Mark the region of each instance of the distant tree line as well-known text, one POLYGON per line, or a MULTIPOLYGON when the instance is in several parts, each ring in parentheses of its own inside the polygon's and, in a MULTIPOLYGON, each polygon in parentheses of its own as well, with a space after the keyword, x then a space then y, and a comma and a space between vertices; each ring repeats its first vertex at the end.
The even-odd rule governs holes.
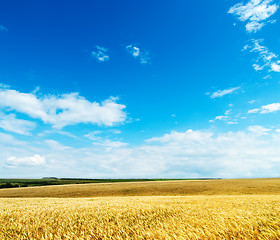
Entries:
POLYGON ((12 184, 8 182, 4 184, 2 184, 0 185, 0 189, 7 188, 17 188, 21 186, 18 184, 12 184))

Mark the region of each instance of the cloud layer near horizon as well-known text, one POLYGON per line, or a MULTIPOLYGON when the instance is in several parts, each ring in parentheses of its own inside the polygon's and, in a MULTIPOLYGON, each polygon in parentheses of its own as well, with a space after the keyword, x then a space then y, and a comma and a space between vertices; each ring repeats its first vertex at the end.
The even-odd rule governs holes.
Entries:
MULTIPOLYGON (((34 169, 39 170, 40 176, 77 177, 89 177, 93 178, 104 177, 108 178, 127 177, 199 177, 220 177, 224 178, 245 177, 278 177, 280 167, 280 134, 278 129, 267 129, 260 126, 251 126, 246 131, 230 132, 216 134, 208 130, 204 130, 180 132, 173 131, 160 137, 155 137, 148 139, 140 146, 130 146, 124 143, 110 141, 110 144, 96 144, 94 139, 91 146, 76 148, 65 146, 51 139, 36 145, 31 143, 14 140, 14 146, 7 146, 6 142, 1 142, 0 149, 6 148, 0 154, 0 165, 6 165, 6 177, 17 172, 23 177, 37 177, 34 169), (17 145, 22 146, 17 149, 17 145)), ((13 137, 6 135, 1 137, 11 138, 13 137)))

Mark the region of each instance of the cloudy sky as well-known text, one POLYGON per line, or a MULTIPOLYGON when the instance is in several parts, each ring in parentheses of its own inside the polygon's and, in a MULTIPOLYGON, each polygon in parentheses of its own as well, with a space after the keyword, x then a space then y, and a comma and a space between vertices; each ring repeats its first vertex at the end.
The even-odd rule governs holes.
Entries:
POLYGON ((3 0, 0 5, 0 178, 35 177, 132 178, 146 177, 179 178, 214 177, 228 178, 253 177, 280 177, 280 18, 279 1, 273 0, 170 1, 126 0, 87 0, 81 1, 67 0, 3 0))

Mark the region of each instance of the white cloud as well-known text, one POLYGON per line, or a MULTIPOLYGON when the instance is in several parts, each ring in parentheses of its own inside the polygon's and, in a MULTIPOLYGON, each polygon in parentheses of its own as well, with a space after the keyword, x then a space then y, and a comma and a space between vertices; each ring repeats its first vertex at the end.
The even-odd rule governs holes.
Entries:
POLYGON ((273 112, 278 111, 280 110, 280 103, 274 103, 270 104, 263 106, 262 107, 261 113, 269 113, 273 112))
POLYGON ((229 117, 230 112, 231 114, 231 109, 230 109, 226 111, 224 115, 220 116, 216 116, 215 119, 216 120, 227 120, 229 117))
POLYGON ((45 158, 37 154, 34 154, 36 155, 30 157, 26 157, 18 158, 14 156, 12 156, 6 159, 6 164, 9 165, 15 166, 22 165, 34 165, 32 166, 40 165, 44 165, 45 163, 45 158))
MULTIPOLYGON (((216 135, 209 131, 193 131, 189 130, 185 133, 173 132, 158 138, 153 138, 148 141, 155 143, 162 143, 154 148, 161 148, 161 154, 170 159, 169 163, 177 165, 178 169, 181 168, 188 172, 189 170, 194 173, 196 171, 206 175, 225 177, 250 176, 262 176, 262 171, 267 173, 273 171, 273 166, 276 167, 280 162, 279 154, 280 150, 279 146, 280 140, 279 135, 269 135, 269 139, 264 140, 257 129, 252 127, 250 132, 230 132, 216 135), (253 128, 256 132, 252 132, 253 128)), ((264 128, 260 129, 266 133, 270 130, 264 128)), ((277 176, 277 171, 275 171, 273 176, 277 176)))
POLYGON ((253 44, 254 43, 253 47, 251 47, 251 52, 255 52, 259 53, 260 57, 265 61, 271 61, 273 59, 277 57, 277 55, 272 52, 269 51, 267 47, 260 45, 260 42, 261 44, 263 40, 259 39, 255 40, 252 40, 253 44))
POLYGON ((93 141, 97 141, 101 140, 101 137, 99 136, 98 135, 104 132, 102 131, 95 131, 91 132, 87 134, 86 134, 83 136, 93 141))
POLYGON ((70 148, 71 147, 65 146, 56 141, 52 139, 47 139, 49 140, 45 140, 45 143, 53 150, 66 150, 70 148))
POLYGON ((275 112, 280 111, 280 103, 273 103, 271 104, 265 105, 260 108, 257 108, 249 110, 248 113, 259 113, 263 114, 275 112))
POLYGON ((247 103, 252 104, 253 104, 257 102, 256 100, 251 100, 247 103))
POLYGON ((9 134, 4 133, 0 133, 0 151, 4 152, 8 151, 9 148, 20 147, 22 147, 29 143, 17 139, 13 136, 9 134), (2 146, 2 150, 1 148, 2 146))
POLYGON ((249 113, 255 113, 259 112, 259 109, 255 108, 256 109, 252 109, 247 112, 249 113))
MULTIPOLYGON (((232 119, 231 112, 232 114, 232 109, 227 110, 224 114, 225 115, 216 116, 214 120, 213 119, 208 121, 213 123, 217 120, 226 121, 227 123, 232 125, 233 124, 238 124, 237 119, 232 119)), ((232 106, 232 104, 229 105, 232 106)))
POLYGON ((99 146, 105 147, 107 151, 108 151, 114 148, 120 148, 128 146, 128 144, 120 141, 113 141, 108 139, 104 139, 106 140, 95 142, 93 142, 94 145, 99 146))
POLYGON ((140 55, 140 49, 137 47, 130 45, 125 48, 127 49, 132 53, 133 57, 139 57, 140 55))
POLYGON ((253 64, 253 68, 257 71, 261 71, 262 70, 266 67, 267 68, 269 68, 269 71, 280 72, 280 61, 276 59, 279 57, 274 53, 269 50, 266 46, 261 45, 261 43, 264 41, 261 39, 256 39, 258 40, 253 39, 252 41, 252 45, 251 46, 247 45, 244 48, 244 50, 250 50, 250 52, 253 52, 258 54, 258 58, 254 61, 257 62, 253 64))
MULTIPOLYGON (((221 177, 225 178, 248 177, 279 177, 280 165, 280 133, 261 127, 253 126, 244 131, 219 133, 215 133, 209 130, 190 130, 183 132, 173 131, 162 136, 147 139, 145 143, 135 146, 128 145, 102 146, 93 144, 90 146, 78 148, 70 148, 51 140, 36 145, 33 141, 23 148, 5 149, 5 151, 0 151, 0 169, 1 167, 1 159, 7 159, 11 156, 33 156, 36 154, 49 160, 42 166, 36 166, 36 172, 31 170, 35 167, 31 165, 24 168, 20 168, 19 163, 24 164, 30 163, 30 159, 15 157, 3 162, 7 165, 12 164, 13 168, 6 168, 4 172, 4 176, 14 176, 27 177, 38 176, 79 177, 102 178, 120 178, 163 177, 170 178, 179 177, 221 177), (4 156, 8 154, 6 158, 4 156)), ((0 140, 0 149, 3 149, 2 144, 0 140)), ((45 161, 38 161, 42 163, 45 161)))
POLYGON ((228 116, 217 116, 216 115, 215 120, 224 120, 228 118, 228 116))
POLYGON ((34 93, 22 93, 15 90, 5 89, 0 89, 0 106, 7 111, 15 110, 15 111, 26 114, 33 118, 40 119, 45 123, 51 124, 58 129, 68 125, 72 125, 80 123, 88 123, 108 126, 112 126, 117 123, 123 123, 126 119, 126 114, 123 110, 127 106, 116 103, 117 99, 112 97, 100 103, 88 101, 77 93, 73 93, 58 95, 51 95, 39 96, 34 93))
POLYGON ((265 24, 264 23, 254 22, 248 22, 250 23, 246 24, 246 30, 249 32, 256 32, 260 30, 265 24))
POLYGON ((255 70, 258 71, 263 70, 264 66, 261 66, 257 64, 254 64, 252 65, 255 70))
POLYGON ((0 112, 0 128, 4 129, 4 130, 20 134, 25 135, 30 135, 30 131, 34 129, 36 125, 35 123, 26 120, 18 119, 16 118, 15 114, 7 114, 9 115, 1 114, 0 112))
POLYGON ((109 60, 110 58, 108 54, 107 55, 108 49, 103 47, 97 46, 96 47, 97 50, 96 51, 92 51, 91 54, 91 56, 98 60, 100 62, 110 61, 109 60))
POLYGON ((238 17, 239 20, 243 22, 245 21, 249 22, 246 25, 246 30, 249 32, 255 32, 259 31, 267 22, 270 22, 266 20, 271 17, 277 10, 279 6, 277 4, 273 4, 274 0, 250 0, 247 4, 239 3, 230 8, 228 12, 238 17))
POLYGON ((239 123, 235 121, 228 121, 227 123, 231 125, 235 125, 239 123))
POLYGON ((5 143, 11 143, 11 144, 15 142, 16 140, 13 136, 5 133, 1 133, 0 131, 0 141, 2 144, 5 143))
POLYGON ((226 95, 234 93, 240 89, 242 87, 233 87, 235 88, 231 88, 223 90, 219 90, 211 94, 210 97, 213 98, 222 97, 226 95))
POLYGON ((2 31, 3 32, 7 32, 8 30, 5 26, 1 25, 0 26, 0 33, 2 31))
POLYGON ((248 131, 249 131, 256 134, 260 136, 263 135, 267 135, 270 130, 271 132, 271 129, 263 128, 265 127, 256 125, 254 126, 250 126, 248 127, 248 131))
POLYGON ((272 78, 271 75, 266 75, 268 76, 263 77, 264 80, 272 78))
POLYGON ((142 49, 141 51, 140 48, 133 45, 129 45, 127 46, 126 47, 127 52, 131 54, 134 58, 139 60, 141 64, 146 64, 150 63, 150 53, 146 50, 142 49))
POLYGON ((196 142, 204 142, 204 140, 211 138, 213 135, 213 133, 205 131, 194 131, 190 129, 185 132, 181 132, 173 131, 169 134, 166 134, 161 137, 154 137, 146 140, 147 143, 157 142, 164 143, 177 143, 196 142))
POLYGON ((271 70, 275 72, 280 72, 280 61, 278 61, 271 64, 271 70))
POLYGON ((98 136, 104 132, 101 131, 94 131, 89 133, 85 135, 83 135, 92 141, 93 145, 101 147, 106 149, 106 151, 110 151, 115 148, 120 148, 128 146, 128 144, 120 141, 118 140, 113 140, 104 138, 100 136, 98 136))

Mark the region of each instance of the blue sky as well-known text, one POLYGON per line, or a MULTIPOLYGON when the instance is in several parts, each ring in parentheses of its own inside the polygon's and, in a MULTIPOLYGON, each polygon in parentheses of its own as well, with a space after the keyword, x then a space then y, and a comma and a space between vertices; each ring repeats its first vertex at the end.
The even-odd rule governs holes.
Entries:
POLYGON ((160 177, 168 178, 211 177, 233 178, 242 177, 279 177, 280 163, 280 68, 279 1, 273 0, 174 1, 111 1, 107 0, 63 1, 8 0, 1 3, 0 14, 0 177, 44 177, 48 176, 97 178, 160 177))

